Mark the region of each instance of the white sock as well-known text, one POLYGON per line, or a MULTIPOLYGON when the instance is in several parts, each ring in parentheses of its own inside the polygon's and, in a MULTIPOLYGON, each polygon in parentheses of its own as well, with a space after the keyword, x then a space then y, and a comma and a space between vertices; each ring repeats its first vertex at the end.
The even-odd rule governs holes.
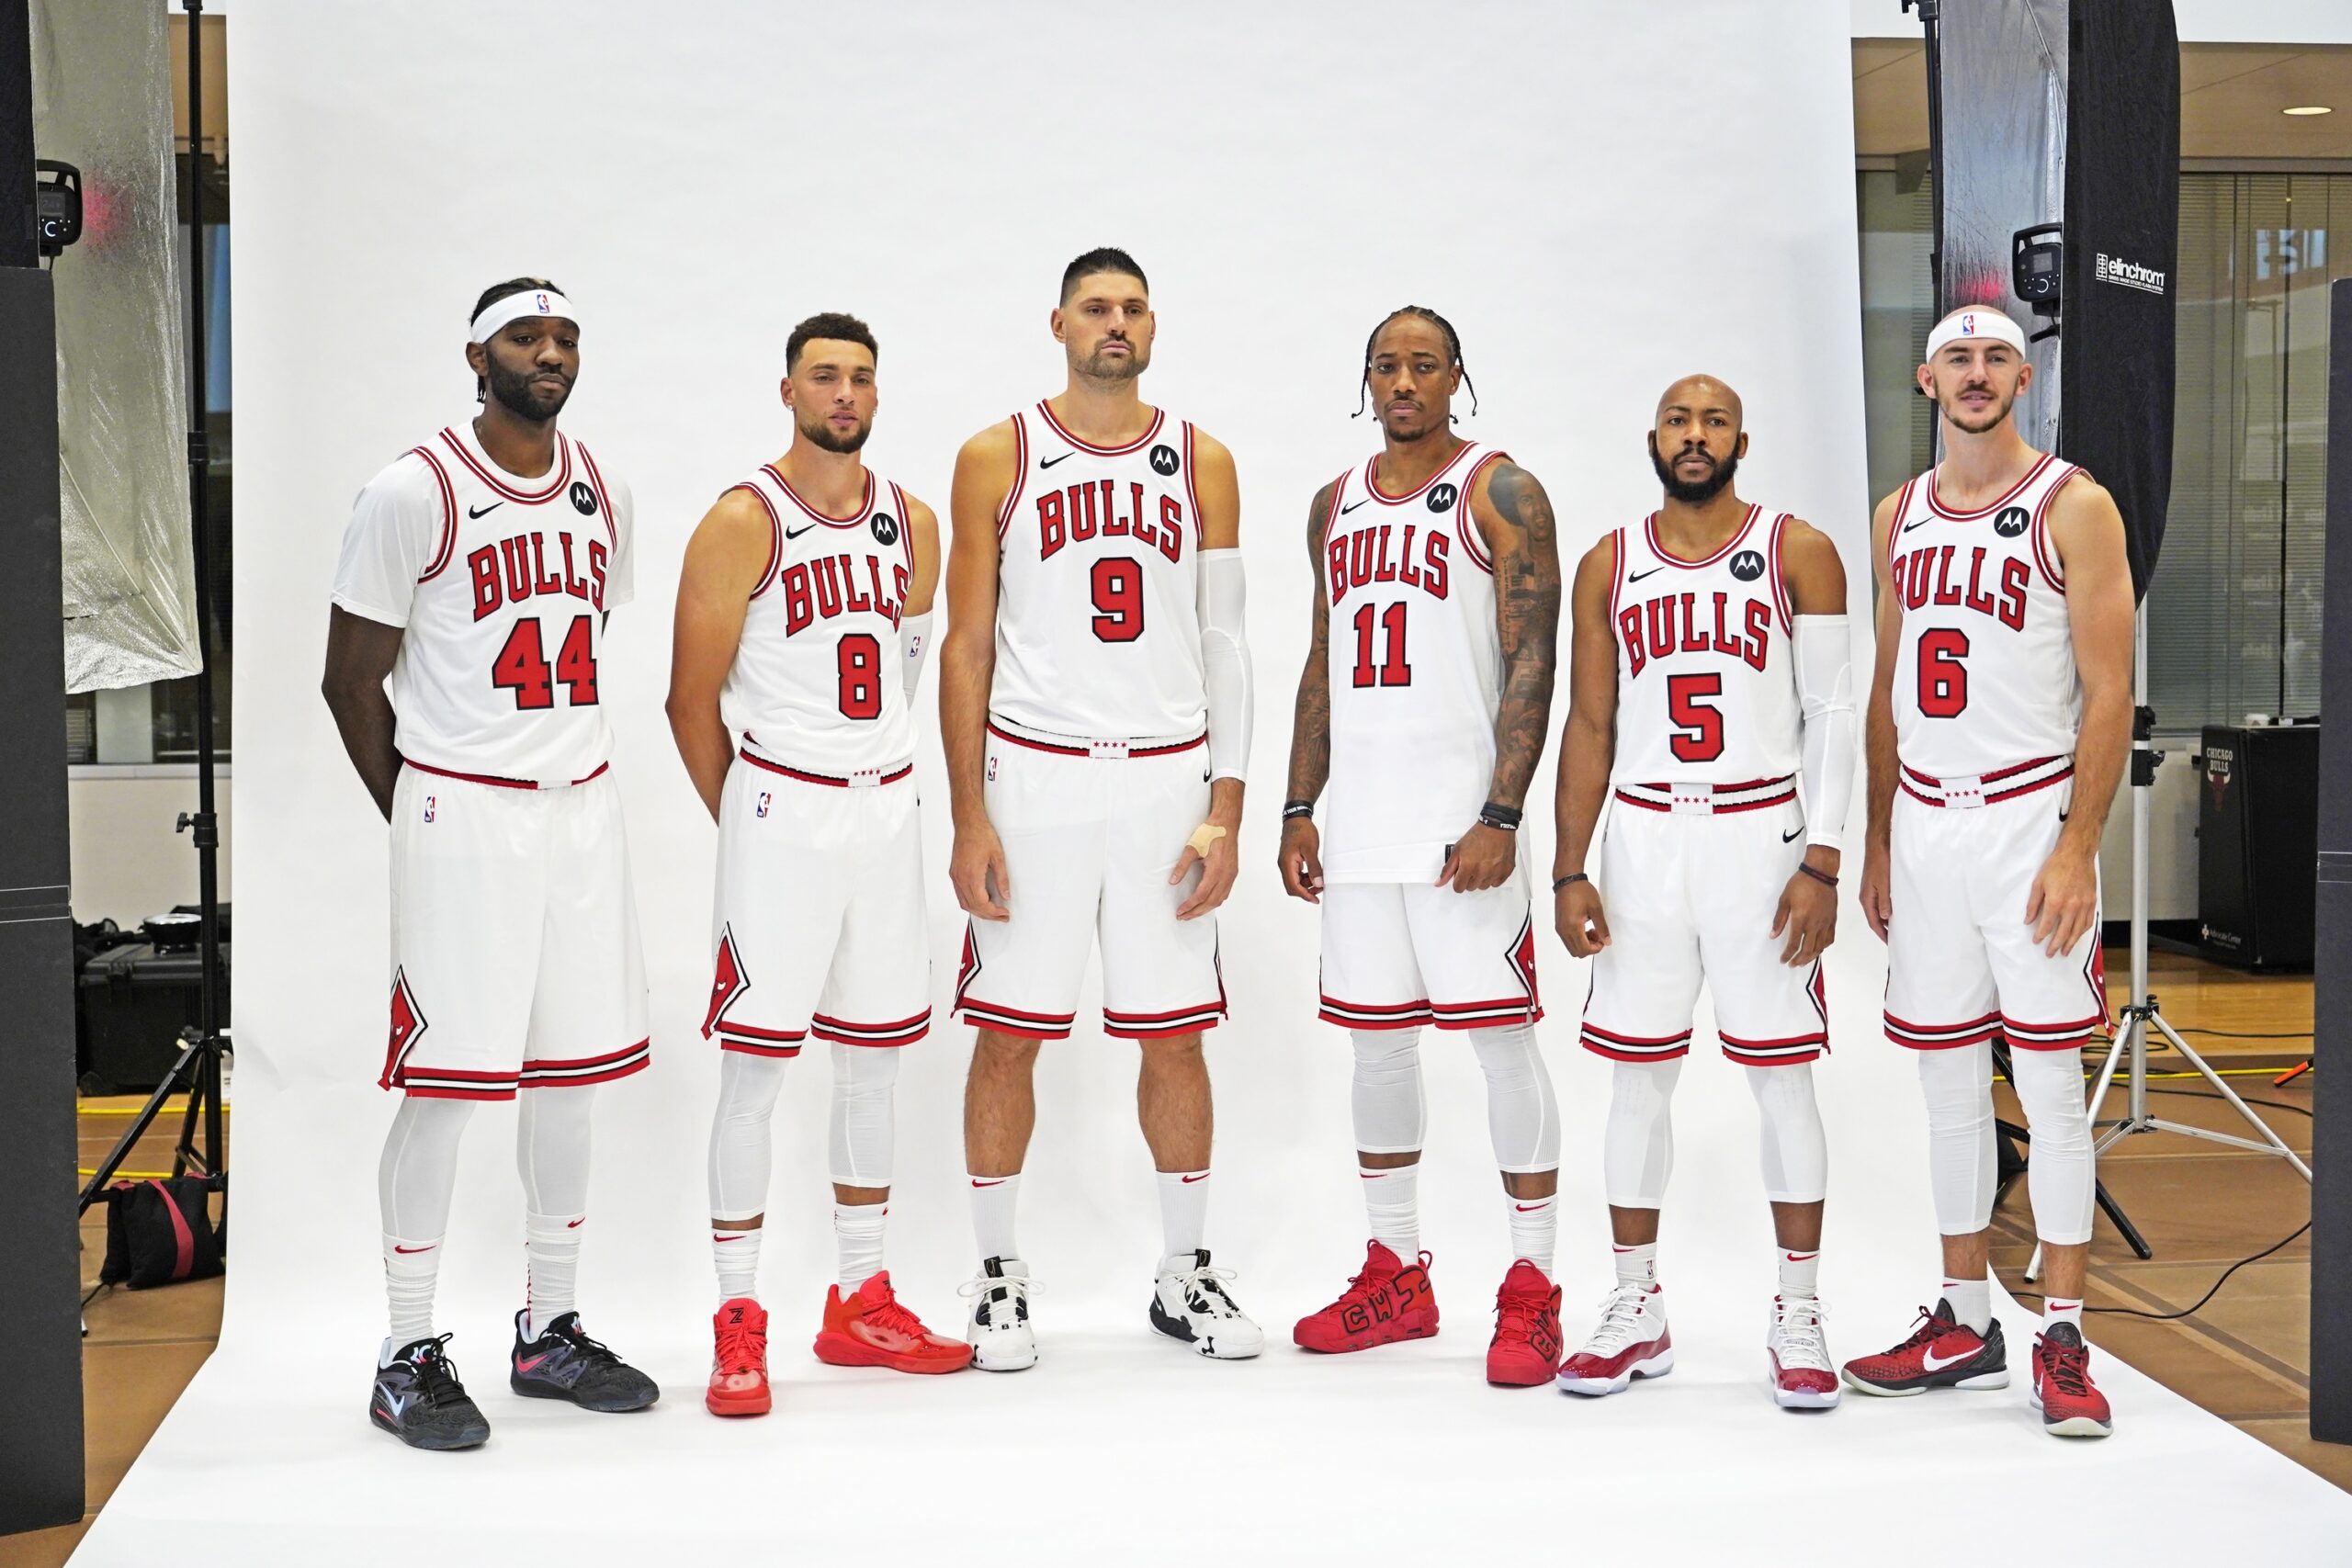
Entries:
POLYGON ((839 1283, 844 1296, 854 1292, 863 1283, 883 1270, 885 1222, 888 1212, 887 1202, 865 1205, 843 1205, 837 1202, 833 1209, 833 1224, 836 1237, 839 1283))
POLYGON ((1778 1280, 1780 1295, 1784 1299, 1816 1297, 1818 1277, 1819 1251, 1801 1252, 1779 1247, 1778 1280))
POLYGON ((1655 1284, 1657 1278, 1657 1243, 1633 1246, 1612 1245, 1615 1277, 1620 1284, 1655 1284))
POLYGON ((526 1213, 527 1273, 525 1330, 526 1339, 536 1338, 552 1320, 576 1309, 576 1282, 584 1214, 560 1215, 526 1213))
POLYGON ((2045 1301, 2041 1332, 2046 1336, 2055 1327, 2062 1325, 2071 1325, 2079 1337, 2082 1331, 2084 1303, 2082 1300, 2048 1297, 2045 1301))
POLYGON ((1527 1259, 1550 1279, 1553 1273, 1557 1225, 1556 1195, 1525 1201, 1505 1194, 1510 1206, 1509 1224, 1514 1258, 1527 1259))
POLYGON ((757 1280, 763 1227, 737 1228, 714 1223, 712 1229, 712 1243, 720 1302, 741 1298, 757 1300, 757 1280))
POLYGON ((971 1207, 976 1236, 981 1258, 1019 1257, 1015 1236, 1015 1210, 1021 1178, 1018 1173, 999 1177, 970 1176, 971 1207))
POLYGON ((385 1233, 381 1241, 389 1307, 390 1349, 393 1351, 433 1335, 433 1311, 442 1239, 402 1238, 385 1233))
POLYGON ((1210 1171, 1205 1169, 1189 1172, 1157 1172, 1159 1203, 1163 1223, 1164 1256, 1190 1255, 1202 1247, 1210 1171))
POLYGON ((1383 1169, 1359 1167, 1372 1238, 1391 1249, 1402 1261, 1417 1262, 1419 1251, 1418 1197, 1419 1164, 1383 1169))
POLYGON ((1947 1279, 1942 1281, 1942 1299, 1951 1306, 1956 1321, 1981 1335, 1989 1329, 1992 1318, 1989 1279, 1961 1280, 1947 1279))

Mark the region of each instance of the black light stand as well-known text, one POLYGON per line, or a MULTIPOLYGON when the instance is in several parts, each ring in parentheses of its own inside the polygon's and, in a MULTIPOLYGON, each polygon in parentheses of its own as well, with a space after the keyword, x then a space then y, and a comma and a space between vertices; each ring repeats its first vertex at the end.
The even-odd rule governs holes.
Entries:
POLYGON ((211 645, 212 597, 209 502, 209 461, 202 181, 202 0, 182 0, 187 18, 189 289, 188 329, 191 415, 188 452, 198 665, 196 679, 199 799, 197 811, 179 815, 177 829, 190 832, 199 863, 200 953, 200 1026, 181 1032, 187 1047, 80 1193, 83 1211, 97 1201, 171 1096, 185 1085, 189 1096, 173 1160, 174 1177, 195 1171, 222 1194, 224 1223, 227 1186, 221 1102, 223 1057, 232 1047, 220 1016, 220 963, 211 645))

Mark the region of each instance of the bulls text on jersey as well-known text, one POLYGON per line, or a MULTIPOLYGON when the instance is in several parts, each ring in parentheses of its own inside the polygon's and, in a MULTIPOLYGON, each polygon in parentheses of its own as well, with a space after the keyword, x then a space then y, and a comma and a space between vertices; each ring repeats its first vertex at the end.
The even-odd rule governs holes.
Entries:
POLYGON ((562 594, 583 601, 602 612, 608 549, 601 540, 586 540, 584 563, 577 561, 574 538, 568 531, 555 536, 560 556, 560 570, 552 562, 545 534, 536 530, 486 544, 469 551, 466 558, 473 592, 473 620, 483 620, 506 604, 519 604, 531 598, 562 594))

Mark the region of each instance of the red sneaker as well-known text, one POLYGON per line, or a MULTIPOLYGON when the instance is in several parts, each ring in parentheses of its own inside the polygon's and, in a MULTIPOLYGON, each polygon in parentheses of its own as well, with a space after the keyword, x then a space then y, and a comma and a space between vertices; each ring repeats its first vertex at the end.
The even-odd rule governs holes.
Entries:
POLYGON ((1653 1378, 1668 1375, 1674 1366, 1673 1351, 1659 1285, 1620 1281, 1604 1301, 1602 1319, 1584 1346, 1559 1366, 1556 1381, 1565 1392, 1599 1397, 1624 1391, 1635 1377, 1653 1378))
POLYGON ((1516 1259, 1498 1291, 1496 1306, 1498 1321, 1487 1355, 1487 1382, 1500 1386, 1540 1386, 1554 1380, 1564 1350, 1560 1317, 1561 1292, 1530 1260, 1516 1259))
POLYGON ((2030 1402, 2041 1411, 2045 1430, 2053 1436, 2101 1438, 2110 1435, 2114 1427, 2109 1402, 2088 1378, 2089 1350, 2072 1324, 2065 1324, 2037 1337, 2032 1370, 2030 1402))
POLYGON ((1321 1310, 1299 1320, 1294 1330, 1294 1342, 1305 1348, 1323 1353, 1342 1353, 1401 1340, 1431 1337, 1439 1330, 1439 1312, 1428 1270, 1432 1255, 1423 1251, 1412 1264, 1403 1263, 1391 1249, 1376 1240, 1369 1242, 1364 1267, 1338 1299, 1321 1310))
POLYGON ((1920 1324, 1909 1337, 1884 1353, 1851 1359, 1841 1369, 1845 1382, 1862 1393, 1904 1397, 1939 1387, 1977 1391, 2007 1387, 2005 1338, 1996 1319, 1982 1336, 1957 1321, 1948 1302, 1939 1301, 1932 1311, 1923 1309, 1920 1324))
POLYGON ((875 1274, 845 1299, 837 1285, 830 1289, 820 1330, 814 1342, 814 1352, 820 1360, 839 1366, 876 1366, 912 1373, 948 1373, 965 1369, 973 1354, 968 1343, 933 1334, 895 1298, 887 1270, 875 1274))
POLYGON ((767 1314, 754 1299, 735 1297, 724 1303, 714 1316, 715 1353, 706 1400, 707 1408, 717 1416, 742 1416, 764 1415, 773 1408, 765 1359, 767 1314))

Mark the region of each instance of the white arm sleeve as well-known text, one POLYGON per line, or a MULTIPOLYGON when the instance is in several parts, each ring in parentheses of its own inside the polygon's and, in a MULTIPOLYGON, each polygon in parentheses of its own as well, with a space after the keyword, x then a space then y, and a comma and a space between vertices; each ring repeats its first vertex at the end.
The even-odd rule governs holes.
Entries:
POLYGON ((1801 782, 1807 807, 1807 844, 1841 849, 1852 793, 1858 736, 1848 616, 1796 615, 1792 637, 1803 721, 1801 782))
POLYGON ((931 648, 933 613, 928 611, 921 615, 902 616, 899 628, 903 662, 904 693, 910 700, 918 690, 922 661, 931 648))
POLYGON ((1202 551, 1199 604, 1212 778, 1245 778, 1253 719, 1252 670, 1245 635, 1246 588, 1241 553, 1237 547, 1202 551))

